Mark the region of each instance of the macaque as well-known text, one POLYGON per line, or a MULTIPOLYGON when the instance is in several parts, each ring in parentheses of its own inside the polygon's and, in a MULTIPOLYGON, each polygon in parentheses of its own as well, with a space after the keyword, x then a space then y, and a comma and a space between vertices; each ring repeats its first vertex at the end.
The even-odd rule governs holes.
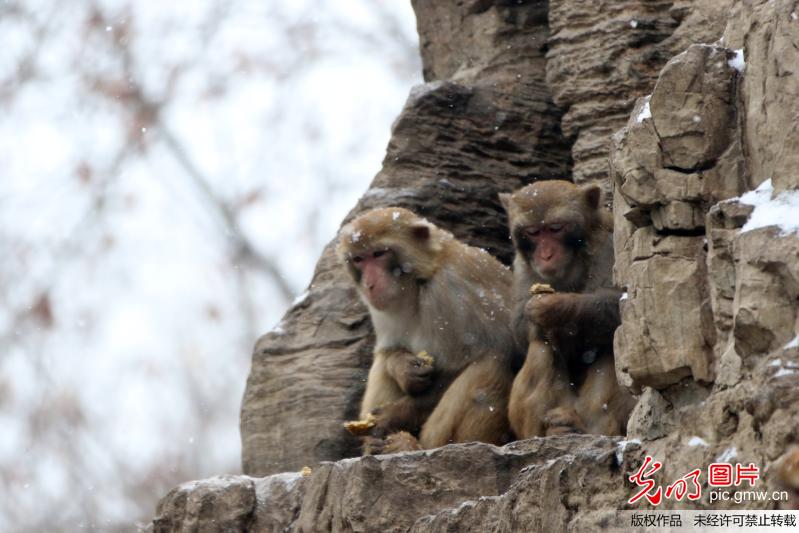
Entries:
POLYGON ((778 504, 780 509, 787 510, 794 510, 799 508, 799 446, 793 446, 776 462, 777 474, 777 487, 788 492, 788 500, 783 500, 778 504))
POLYGON ((453 235, 402 207, 370 210, 341 229, 338 252, 370 314, 376 337, 373 362, 369 374, 360 413, 362 421, 368 419, 365 452, 372 453, 434 448, 448 443, 474 441, 502 444, 511 440, 506 406, 513 377, 511 361, 515 351, 510 308, 512 273, 485 251, 459 242, 453 235))
POLYGON ((611 214, 601 206, 601 189, 594 185, 579 187, 567 181, 553 180, 533 183, 511 194, 501 194, 500 199, 508 213, 511 235, 516 251, 514 263, 514 331, 520 345, 528 347, 526 359, 512 386, 509 407, 510 426, 519 438, 577 432, 604 434, 621 434, 625 432, 628 417, 633 405, 632 397, 617 383, 612 350, 614 331, 620 323, 619 301, 621 293, 612 286, 613 251, 611 214))

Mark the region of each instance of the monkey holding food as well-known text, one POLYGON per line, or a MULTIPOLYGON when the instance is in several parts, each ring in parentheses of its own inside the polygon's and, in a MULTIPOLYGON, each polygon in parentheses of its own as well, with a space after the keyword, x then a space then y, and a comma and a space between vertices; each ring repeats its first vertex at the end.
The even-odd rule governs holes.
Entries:
POLYGON ((513 279, 510 271, 484 250, 461 243, 450 233, 405 209, 396 207, 376 209, 364 213, 341 229, 337 250, 370 314, 376 337, 373 359, 359 416, 367 425, 354 427, 354 431, 366 434, 365 449, 367 453, 386 453, 416 448, 412 441, 418 434, 418 446, 427 449, 453 442, 480 441, 502 445, 512 439, 507 414, 508 397, 513 379, 511 360, 515 351, 510 306, 513 279))
POLYGON ((601 206, 601 189, 595 185, 580 187, 563 180, 537 181, 511 194, 500 194, 500 200, 508 213, 511 235, 516 251, 514 262, 514 332, 520 345, 528 346, 526 359, 513 384, 509 404, 509 416, 512 429, 519 438, 577 432, 608 434, 623 434, 634 402, 632 396, 617 383, 613 357, 613 334, 620 323, 619 300, 621 292, 612 287, 613 252, 612 233, 613 225, 611 213, 601 206))

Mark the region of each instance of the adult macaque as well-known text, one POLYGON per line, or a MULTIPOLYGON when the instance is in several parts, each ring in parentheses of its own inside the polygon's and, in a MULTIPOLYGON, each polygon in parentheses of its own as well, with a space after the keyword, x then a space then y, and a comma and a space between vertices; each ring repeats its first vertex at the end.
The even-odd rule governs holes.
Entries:
POLYGON ((448 232, 403 208, 385 208, 368 211, 341 229, 338 252, 369 310, 376 336, 376 346, 361 409, 361 420, 368 418, 366 448, 367 453, 398 451, 415 448, 406 434, 383 439, 393 432, 406 431, 418 436, 419 446, 426 449, 454 442, 479 441, 502 444, 510 439, 507 411, 508 396, 513 378, 510 361, 515 349, 509 305, 512 283, 511 272, 485 251, 461 243, 448 232))
POLYGON ((613 250, 611 214, 601 206, 601 188, 592 185, 580 188, 567 181, 539 181, 510 194, 501 194, 500 199, 506 209, 516 253, 514 264, 514 330, 520 345, 529 347, 525 362, 513 383, 509 407, 511 427, 519 438, 574 432, 609 434, 623 434, 633 403, 632 397, 617 383, 612 352, 613 334, 620 322, 619 304, 620 292, 612 287, 613 250))

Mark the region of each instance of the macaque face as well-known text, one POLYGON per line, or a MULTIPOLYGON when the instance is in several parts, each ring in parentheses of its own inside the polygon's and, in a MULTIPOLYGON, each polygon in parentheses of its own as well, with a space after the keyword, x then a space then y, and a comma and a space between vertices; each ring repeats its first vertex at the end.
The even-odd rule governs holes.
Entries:
POLYGON ((369 304, 376 309, 382 311, 389 310, 393 305, 402 301, 407 289, 404 277, 404 273, 399 265, 395 254, 391 249, 379 248, 356 251, 350 257, 350 263, 357 273, 359 289, 369 304))
POLYGON ((562 180, 547 180, 533 183, 511 194, 499 194, 508 215, 517 256, 540 279, 550 284, 562 286, 560 290, 583 283, 587 271, 588 259, 583 252, 587 245, 586 238, 597 231, 602 190, 596 185, 580 187, 562 180))
POLYGON ((550 281, 556 281, 569 272, 571 264, 575 258, 574 238, 575 224, 571 222, 551 222, 524 228, 523 237, 528 241, 531 251, 530 257, 531 267, 544 279, 550 281))

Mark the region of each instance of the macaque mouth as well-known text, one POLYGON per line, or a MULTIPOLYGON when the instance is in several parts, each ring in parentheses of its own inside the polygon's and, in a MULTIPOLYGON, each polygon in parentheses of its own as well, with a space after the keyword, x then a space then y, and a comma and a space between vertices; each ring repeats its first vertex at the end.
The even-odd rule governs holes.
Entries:
POLYGON ((547 281, 554 281, 558 279, 561 270, 558 266, 554 265, 546 265, 544 266, 533 263, 531 265, 534 270, 547 281))

